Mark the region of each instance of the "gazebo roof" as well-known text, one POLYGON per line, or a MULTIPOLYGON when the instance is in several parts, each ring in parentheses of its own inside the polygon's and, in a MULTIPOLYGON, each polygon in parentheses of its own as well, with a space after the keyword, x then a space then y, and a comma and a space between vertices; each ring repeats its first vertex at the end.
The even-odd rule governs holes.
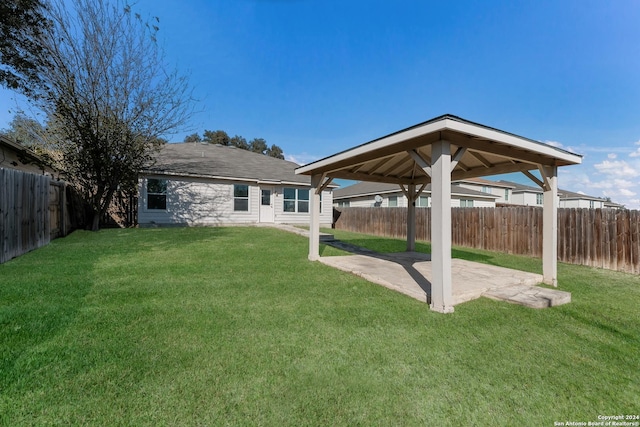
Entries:
POLYGON ((434 142, 445 140, 451 144, 452 168, 451 180, 455 181, 469 178, 507 173, 536 170, 541 166, 562 166, 582 163, 582 156, 540 142, 466 120, 459 117, 446 114, 352 148, 296 169, 296 174, 313 175, 321 175, 332 178, 402 184, 422 184, 430 182, 429 169, 431 165, 431 147, 434 142))

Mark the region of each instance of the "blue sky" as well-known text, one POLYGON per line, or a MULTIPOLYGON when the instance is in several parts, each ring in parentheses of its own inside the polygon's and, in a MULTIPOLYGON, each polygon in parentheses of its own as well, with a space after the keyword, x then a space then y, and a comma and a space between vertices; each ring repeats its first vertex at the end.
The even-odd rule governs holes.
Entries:
MULTIPOLYGON (((287 158, 304 164, 445 113, 545 142, 584 155, 583 165, 561 168, 560 187, 597 196, 608 196, 630 208, 640 209, 640 4, 637 0, 471 1, 447 2, 416 1, 206 0, 139 0, 134 8, 144 15, 160 17, 160 36, 169 62, 190 76, 201 113, 194 116, 190 128, 170 138, 180 142, 187 133, 219 129, 248 138, 261 137, 282 147, 287 158)), ((0 128, 6 127, 16 103, 7 91, 0 92, 0 128)))

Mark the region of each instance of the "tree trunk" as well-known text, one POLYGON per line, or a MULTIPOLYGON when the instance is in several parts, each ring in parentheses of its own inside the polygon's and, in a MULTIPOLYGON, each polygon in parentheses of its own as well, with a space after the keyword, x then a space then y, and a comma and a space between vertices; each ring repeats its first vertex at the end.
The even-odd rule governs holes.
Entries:
POLYGON ((93 215, 91 230, 92 231, 97 231, 99 230, 100 218, 100 212, 94 212, 93 215))

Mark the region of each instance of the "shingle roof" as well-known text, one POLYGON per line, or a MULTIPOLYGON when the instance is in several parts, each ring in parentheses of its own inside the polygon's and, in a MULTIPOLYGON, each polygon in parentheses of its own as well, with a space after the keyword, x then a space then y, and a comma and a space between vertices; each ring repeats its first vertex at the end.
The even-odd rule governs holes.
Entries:
MULTIPOLYGON (((602 201, 606 202, 605 198, 594 196, 584 194, 561 189, 558 189, 558 194, 559 198, 563 200, 576 199, 602 201)), ((507 181, 501 180, 500 182, 505 184, 509 184, 514 186, 514 193, 520 192, 543 193, 543 190, 539 187, 535 187, 529 186, 507 181)), ((612 202, 607 202, 612 206, 623 206, 612 202)))
POLYGON ((513 188, 513 193, 523 192, 542 193, 544 192, 542 188, 525 185, 513 182, 502 180, 501 180, 497 182, 507 185, 511 185, 513 188))
POLYGON ((251 181, 268 181, 288 183, 297 183, 310 185, 310 176, 296 175, 295 170, 299 165, 293 162, 279 159, 237 148, 213 144, 195 143, 171 143, 165 145, 156 157, 156 163, 148 168, 144 173, 151 173, 187 176, 240 179, 251 181))
MULTIPOLYGON (((389 193, 393 193, 401 191, 397 184, 393 184, 369 182, 363 182, 365 181, 335 190, 334 191, 334 200, 344 199, 345 198, 389 193)), ((455 185, 451 185, 451 193, 454 195, 463 195, 480 198, 496 199, 500 197, 494 195, 480 192, 455 185)), ((423 191, 426 193, 431 193, 431 184, 428 184, 423 191)))
POLYGON ((471 178, 463 180, 457 182, 476 184, 492 186, 496 187, 509 188, 513 188, 514 186, 506 181, 494 181, 478 177, 474 177, 476 178, 471 178))

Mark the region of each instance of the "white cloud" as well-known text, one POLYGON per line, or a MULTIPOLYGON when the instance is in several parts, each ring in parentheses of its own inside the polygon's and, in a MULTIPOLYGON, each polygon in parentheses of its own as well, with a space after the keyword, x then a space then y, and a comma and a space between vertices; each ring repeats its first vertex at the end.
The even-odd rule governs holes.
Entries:
POLYGON ((602 153, 600 158, 600 162, 596 164, 587 161, 580 165, 560 169, 559 188, 596 197, 610 197, 613 202, 622 204, 631 209, 640 209, 640 200, 638 196, 640 185, 640 160, 621 161, 603 158, 606 154, 602 153))
POLYGON ((625 161, 614 161, 604 160, 603 162, 595 164, 594 166, 599 172, 612 177, 631 178, 640 176, 640 171, 637 169, 632 167, 625 161))
POLYGON ((607 157, 610 159, 615 159, 617 158, 617 154, 613 153, 609 153, 607 157))
POLYGON ((303 152, 305 153, 293 154, 286 154, 285 157, 286 160, 302 165, 308 164, 320 159, 321 157, 303 152))
MULTIPOLYGON (((629 156, 633 158, 634 157, 640 157, 640 147, 630 153, 629 156)), ((634 145, 640 146, 640 140, 639 140, 635 142, 634 145)))
POLYGON ((562 148, 565 146, 561 143, 556 141, 543 141, 543 143, 557 148, 562 148))

